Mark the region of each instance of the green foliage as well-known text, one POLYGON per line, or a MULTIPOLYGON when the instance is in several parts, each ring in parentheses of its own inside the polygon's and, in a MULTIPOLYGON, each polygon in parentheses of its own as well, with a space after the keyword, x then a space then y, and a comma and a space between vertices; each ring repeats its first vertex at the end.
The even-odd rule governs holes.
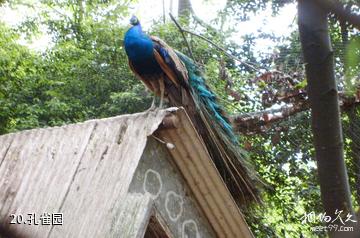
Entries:
POLYGON ((349 44, 346 50, 346 55, 347 65, 345 75, 345 87, 348 94, 353 95, 355 94, 357 90, 360 86, 359 69, 360 71, 360 37, 358 36, 352 39, 349 44))
POLYGON ((16 43, 19 36, 2 24, 0 24, 0 133, 3 133, 14 130, 16 128, 21 129, 39 126, 38 114, 42 110, 36 105, 34 103, 39 101, 39 97, 40 95, 33 91, 38 87, 42 87, 43 83, 41 80, 41 67, 37 57, 26 48, 16 43))
MULTIPOLYGON (((127 113, 132 113, 146 109, 150 105, 151 96, 129 70, 122 40, 126 28, 118 24, 128 16, 129 1, 104 0, 86 1, 63 0, 59 1, 46 0, 38 1, 17 0, 12 2, 12 6, 25 3, 37 10, 38 15, 25 21, 16 29, 11 29, 0 23, 0 134, 37 127, 52 126, 127 113), (39 34, 44 26, 52 38, 52 47, 42 53, 32 51, 18 43, 21 34, 29 39, 39 34)), ((325 235, 310 232, 310 227, 318 224, 301 224, 301 218, 305 213, 314 212, 318 215, 322 210, 320 203, 320 193, 316 178, 316 168, 310 128, 310 114, 304 113, 276 125, 263 134, 241 137, 242 143, 251 145, 248 150, 256 170, 265 183, 263 195, 264 205, 247 210, 247 219, 256 237, 298 237, 302 234, 306 237, 320 237, 325 235)), ((233 55, 263 69, 269 69, 276 65, 276 70, 281 70, 287 73, 302 71, 303 67, 298 33, 294 32, 291 36, 285 39, 262 33, 243 36, 240 44, 230 40, 238 22, 246 20, 254 13, 259 13, 269 5, 272 9, 275 16, 285 4, 295 1, 291 0, 270 1, 266 0, 234 0, 229 2, 213 23, 220 26, 219 32, 193 19, 180 23, 185 24, 193 31, 210 39, 233 55), (269 39, 277 44, 278 57, 262 54, 258 57, 254 51, 257 38, 269 39), (234 22, 234 26, 223 30, 226 21, 234 22)), ((239 113, 249 113, 265 109, 261 102, 262 95, 270 86, 266 82, 254 83, 253 80, 259 75, 259 71, 234 61, 215 49, 206 42, 194 36, 186 36, 193 50, 195 60, 203 67, 208 82, 230 114, 239 113), (239 98, 228 94, 229 85, 239 98), (228 77, 220 76, 225 68, 228 77)), ((350 44, 346 51, 347 68, 345 89, 351 92, 359 81, 357 73, 359 69, 359 41, 352 30, 349 34, 350 44)), ((170 22, 163 25, 160 21, 155 22, 149 33, 158 36, 183 53, 188 54, 188 49, 177 28, 170 22)), ((344 70, 344 62, 345 49, 341 47, 343 39, 340 26, 337 22, 331 22, 330 29, 336 61, 337 78, 341 78, 344 70)), ((345 150, 350 171, 351 185, 354 192, 356 184, 354 178, 356 170, 351 164, 351 138, 345 138, 345 150)), ((306 79, 295 83, 299 89, 306 88, 306 79)), ((350 120, 344 116, 345 125, 350 124, 350 120)))
POLYGON ((309 119, 308 112, 294 118, 290 121, 286 121, 279 123, 271 130, 264 134, 252 137, 247 137, 245 142, 252 145, 250 150, 251 156, 260 175, 266 185, 264 187, 264 206, 259 208, 255 208, 250 212, 255 214, 255 221, 249 220, 256 237, 300 237, 301 234, 305 237, 324 237, 325 233, 312 233, 309 228, 322 224, 316 223, 310 224, 308 223, 302 224, 303 216, 307 213, 314 212, 319 215, 322 211, 319 205, 320 197, 320 189, 317 183, 316 178, 317 174, 314 160, 314 150, 312 144, 312 139, 310 125, 306 123, 309 119))
MULTIPOLYGON (((92 118, 98 118, 139 111, 147 108, 150 103, 150 96, 145 89, 129 70, 125 53, 122 47, 122 40, 126 28, 112 24, 116 21, 115 14, 126 14, 124 5, 119 5, 110 12, 102 11, 109 6, 110 0, 101 4, 89 3, 86 7, 87 13, 79 20, 80 9, 72 5, 72 1, 63 1, 57 5, 51 1, 42 1, 50 8, 41 13, 41 21, 48 26, 51 33, 54 37, 54 46, 42 54, 31 51, 17 43, 19 35, 1 23, 0 28, 0 133, 3 133, 37 127, 52 126, 81 121, 92 118), (74 19, 62 18, 55 20, 47 16, 49 9, 62 7, 66 9, 72 6, 76 9, 73 13, 74 19), (99 15, 97 11, 101 11, 105 15, 99 15), (78 28, 74 32, 75 22, 78 28), (105 17, 99 21, 99 16, 105 17)), ((25 29, 23 24, 20 29, 25 29)))
POLYGON ((235 0, 233 1, 229 1, 225 10, 226 14, 235 14, 238 20, 244 21, 249 19, 249 15, 252 13, 257 13, 261 11, 266 9, 266 7, 270 6, 274 15, 278 14, 278 13, 281 8, 282 7, 288 3, 292 3, 295 1, 293 0, 257 0, 253 1, 243 0, 235 0))

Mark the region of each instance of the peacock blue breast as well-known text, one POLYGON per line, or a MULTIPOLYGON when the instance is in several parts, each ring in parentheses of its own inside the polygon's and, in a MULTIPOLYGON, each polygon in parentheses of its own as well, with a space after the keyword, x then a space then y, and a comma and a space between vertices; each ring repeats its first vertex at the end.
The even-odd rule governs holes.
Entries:
POLYGON ((154 56, 154 46, 152 40, 146 35, 142 31, 140 24, 133 26, 126 32, 124 42, 125 50, 136 71, 140 74, 156 74, 161 72, 161 69, 154 56))

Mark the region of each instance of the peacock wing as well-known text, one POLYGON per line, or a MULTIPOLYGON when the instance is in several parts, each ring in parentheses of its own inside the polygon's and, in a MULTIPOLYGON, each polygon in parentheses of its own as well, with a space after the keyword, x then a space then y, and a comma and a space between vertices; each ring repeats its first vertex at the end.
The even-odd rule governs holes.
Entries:
POLYGON ((154 55, 156 60, 169 79, 178 87, 179 86, 188 87, 188 72, 184 64, 171 47, 167 45, 164 41, 159 38, 154 36, 150 36, 154 44, 154 55))

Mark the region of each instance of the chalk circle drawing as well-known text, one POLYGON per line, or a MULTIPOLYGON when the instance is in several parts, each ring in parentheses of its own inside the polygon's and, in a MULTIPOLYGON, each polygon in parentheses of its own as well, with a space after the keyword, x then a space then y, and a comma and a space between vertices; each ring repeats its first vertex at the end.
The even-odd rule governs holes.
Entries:
POLYGON ((176 221, 179 219, 183 212, 183 200, 182 196, 179 195, 173 191, 169 191, 166 195, 165 206, 166 211, 171 221, 175 222, 176 221), (170 208, 172 207, 169 207, 169 203, 173 203, 171 205, 174 207, 178 207, 177 211, 173 211, 175 210, 170 208))
POLYGON ((194 220, 190 219, 183 222, 182 227, 182 238, 200 238, 199 230, 198 229, 197 224, 194 220))
POLYGON ((145 172, 145 176, 143 184, 143 188, 144 192, 148 193, 153 198, 151 199, 156 199, 160 194, 163 186, 162 181, 160 174, 156 171, 151 169, 149 169, 145 172), (155 185, 158 184, 157 186, 155 185))

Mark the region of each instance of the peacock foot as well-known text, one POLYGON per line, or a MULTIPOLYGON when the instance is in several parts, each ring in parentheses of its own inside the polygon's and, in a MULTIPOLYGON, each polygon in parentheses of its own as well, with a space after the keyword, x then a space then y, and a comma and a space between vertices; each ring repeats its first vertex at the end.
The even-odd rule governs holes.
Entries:
POLYGON ((152 101, 151 106, 144 112, 151 112, 156 110, 157 108, 155 104, 155 96, 152 101))

